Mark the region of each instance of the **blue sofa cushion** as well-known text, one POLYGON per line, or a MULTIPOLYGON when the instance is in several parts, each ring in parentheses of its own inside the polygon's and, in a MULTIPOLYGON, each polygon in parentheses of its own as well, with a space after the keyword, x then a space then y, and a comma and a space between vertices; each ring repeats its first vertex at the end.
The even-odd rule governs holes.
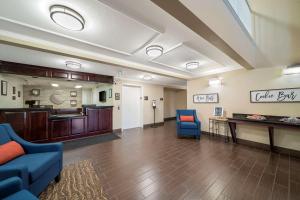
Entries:
POLYGON ((11 141, 11 140, 8 134, 7 133, 6 129, 3 128, 5 127, 0 126, 0 145, 4 144, 10 141, 11 141))
POLYGON ((30 180, 31 183, 38 179, 42 174, 46 173, 49 168, 60 160, 60 153, 58 152, 48 152, 46 153, 45 153, 26 154, 11 161, 6 164, 8 166, 13 166, 24 165, 28 167, 29 176, 30 180))
POLYGON ((193 122, 180 122, 180 124, 181 128, 186 129, 197 129, 197 124, 193 122))
POLYGON ((28 191, 26 190, 22 190, 9 196, 3 199, 4 200, 38 200, 38 198, 37 198, 32 194, 28 191))

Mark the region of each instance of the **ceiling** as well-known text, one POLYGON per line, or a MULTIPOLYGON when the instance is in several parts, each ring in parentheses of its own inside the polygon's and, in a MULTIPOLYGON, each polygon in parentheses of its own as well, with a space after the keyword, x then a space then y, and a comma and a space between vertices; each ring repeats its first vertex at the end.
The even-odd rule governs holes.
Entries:
MULTIPOLYGON (((142 76, 146 74, 150 74, 155 78, 150 82, 159 84, 177 87, 185 87, 187 78, 188 79, 244 68, 238 61, 181 22, 149 0, 91 0, 87 1, 81 0, 50 0, 46 1, 30 0, 12 0, 0 2, 0 44, 0 59, 8 61, 58 68, 65 68, 65 61, 74 60, 82 63, 82 71, 117 76, 121 74, 120 78, 140 81, 142 76), (75 10, 82 15, 86 22, 85 27, 82 31, 68 31, 55 24, 49 16, 49 7, 56 4, 65 5, 75 10), (161 45, 165 51, 160 57, 152 58, 146 55, 146 48, 150 45, 161 45), (185 64, 197 60, 201 66, 195 70, 187 70, 185 64)), ((273 58, 267 55, 267 50, 273 46, 259 45, 245 34, 236 20, 223 1, 219 0, 180 0, 181 4, 190 10, 196 17, 207 25, 229 48, 238 53, 241 58, 246 60, 253 68, 277 66, 278 62, 268 62, 273 58)), ((260 4, 260 0, 250 0, 251 5, 258 13, 262 13, 260 4)), ((288 57, 283 64, 291 61, 288 57)), ((263 0, 266 5, 268 0, 263 0)), ((294 23, 290 26, 294 28, 295 22, 294 23)))
POLYGON ((254 38, 255 42, 264 55, 271 61, 273 66, 287 66, 295 64, 300 62, 300 1, 298 0, 248 0, 251 9, 253 14, 255 23, 254 34, 254 38))

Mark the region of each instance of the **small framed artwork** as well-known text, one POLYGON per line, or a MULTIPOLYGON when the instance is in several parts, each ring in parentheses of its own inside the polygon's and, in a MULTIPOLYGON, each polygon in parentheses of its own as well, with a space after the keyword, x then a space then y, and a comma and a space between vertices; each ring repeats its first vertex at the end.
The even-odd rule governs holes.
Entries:
POLYGON ((16 100, 16 96, 12 96, 12 100, 16 100))
POLYGON ((148 100, 148 96, 144 96, 144 100, 147 101, 148 100))
POLYGON ((214 111, 213 115, 218 117, 222 117, 224 113, 223 107, 214 107, 214 111))
POLYGON ((115 100, 120 100, 120 93, 115 93, 115 100))
POLYGON ((112 98, 112 89, 109 89, 109 96, 108 94, 109 98, 112 98))
POLYGON ((7 81, 5 81, 1 80, 1 95, 3 96, 7 96, 7 81))
POLYGON ((165 99, 161 98, 160 97, 160 101, 163 101, 165 99))
POLYGON ((70 105, 73 107, 77 106, 77 100, 70 100, 70 105))
POLYGON ((21 91, 18 91, 18 97, 21 97, 21 91))
POLYGON ((39 96, 40 94, 40 89, 32 89, 31 91, 31 95, 34 96, 39 96))
POLYGON ((70 93, 70 97, 77 97, 77 91, 71 91, 70 93))
POLYGON ((16 93, 16 87, 13 86, 12 88, 13 90, 13 95, 17 94, 16 93))

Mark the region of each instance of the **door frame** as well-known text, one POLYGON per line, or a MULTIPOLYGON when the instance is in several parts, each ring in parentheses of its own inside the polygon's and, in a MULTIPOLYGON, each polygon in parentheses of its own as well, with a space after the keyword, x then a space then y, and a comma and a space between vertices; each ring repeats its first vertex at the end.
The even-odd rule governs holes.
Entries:
MULTIPOLYGON (((143 128, 144 123, 143 122, 143 103, 144 105, 143 96, 144 96, 143 93, 143 87, 142 85, 132 84, 124 83, 126 84, 122 84, 122 95, 124 95, 124 92, 123 88, 126 87, 132 87, 139 88, 140 90, 141 97, 140 98, 140 117, 139 126, 137 127, 142 128, 143 128)), ((123 112, 124 102, 125 104, 124 99, 125 98, 121 97, 121 127, 122 133, 124 129, 123 124, 123 114, 124 114, 123 112)))

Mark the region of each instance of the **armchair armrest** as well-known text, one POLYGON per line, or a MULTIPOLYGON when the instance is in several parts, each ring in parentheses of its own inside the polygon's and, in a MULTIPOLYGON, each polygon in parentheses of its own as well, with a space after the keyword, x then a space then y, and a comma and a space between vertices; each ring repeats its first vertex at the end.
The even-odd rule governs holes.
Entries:
POLYGON ((22 190, 23 186, 22 185, 22 180, 18 177, 13 177, 0 181, 0 199, 2 199, 19 191, 22 190))
POLYGON ((24 188, 28 188, 29 183, 28 180, 29 175, 28 174, 28 168, 25 166, 21 165, 13 167, 8 167, 4 165, 5 166, 0 166, 0 180, 6 179, 12 177, 18 177, 23 180, 23 184, 24 188))
POLYGON ((35 153, 53 152, 62 152, 63 150, 63 144, 61 143, 42 144, 36 144, 25 141, 24 140, 21 144, 26 151, 27 152, 30 154, 35 153))

